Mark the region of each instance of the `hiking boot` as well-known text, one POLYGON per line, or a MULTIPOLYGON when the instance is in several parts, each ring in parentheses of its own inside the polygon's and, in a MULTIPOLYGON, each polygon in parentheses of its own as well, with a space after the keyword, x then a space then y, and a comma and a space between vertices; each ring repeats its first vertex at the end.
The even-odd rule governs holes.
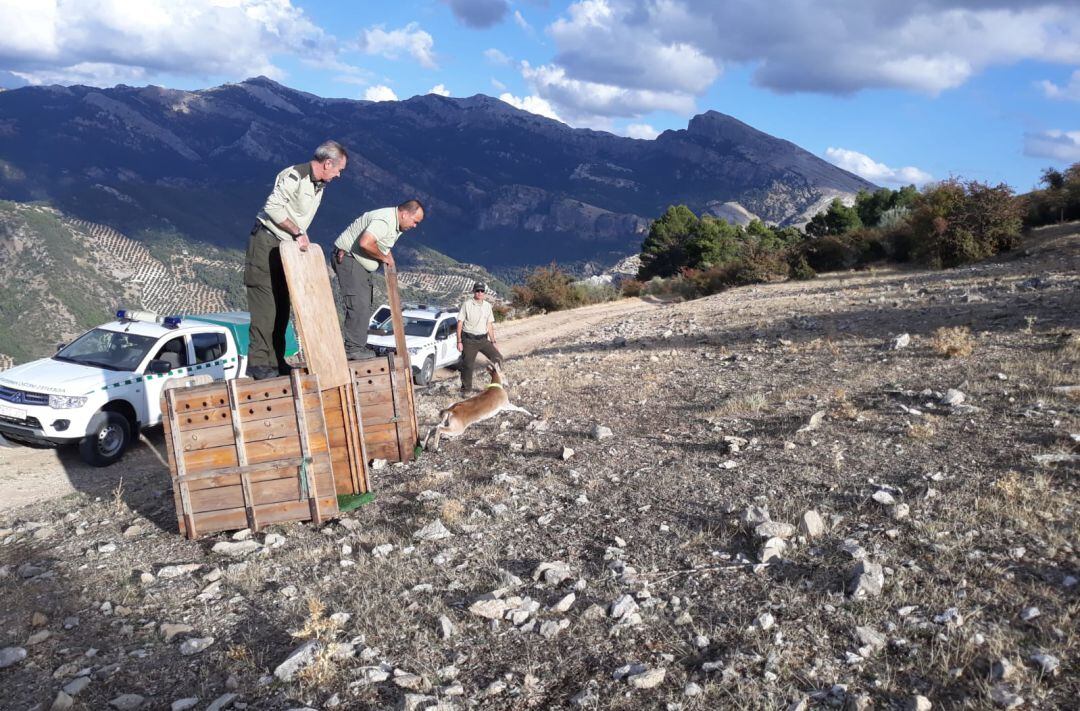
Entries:
POLYGON ((356 351, 351 351, 346 354, 348 361, 359 361, 371 359, 376 357, 375 352, 368 348, 363 348, 356 351))
POLYGON ((278 377, 279 374, 277 368, 269 366, 252 366, 248 368, 248 375, 255 380, 260 380, 278 377))

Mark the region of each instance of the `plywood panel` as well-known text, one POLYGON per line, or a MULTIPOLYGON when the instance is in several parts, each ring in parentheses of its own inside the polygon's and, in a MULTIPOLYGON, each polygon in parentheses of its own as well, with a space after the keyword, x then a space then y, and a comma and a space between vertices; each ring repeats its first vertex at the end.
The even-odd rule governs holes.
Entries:
POLYGON ((320 245, 312 244, 303 252, 295 242, 282 242, 280 252, 308 371, 319 376, 320 388, 325 389, 338 387, 349 382, 351 378, 325 260, 320 245))

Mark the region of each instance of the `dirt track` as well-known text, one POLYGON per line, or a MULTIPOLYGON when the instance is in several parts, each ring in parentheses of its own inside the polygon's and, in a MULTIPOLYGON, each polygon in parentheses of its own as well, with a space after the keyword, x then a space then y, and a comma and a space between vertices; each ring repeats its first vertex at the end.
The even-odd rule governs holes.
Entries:
MULTIPOLYGON (((81 462, 75 447, 33 449, 4 442, 0 449, 0 511, 67 495, 80 491, 95 495, 105 495, 114 491, 123 478, 144 477, 151 471, 164 472, 162 468, 166 455, 160 429, 155 428, 144 434, 141 440, 125 457, 120 466, 103 469, 92 468, 81 462)), ((571 311, 535 316, 501 325, 497 331, 498 346, 506 357, 520 356, 555 340, 585 331, 602 321, 654 309, 658 304, 635 299, 626 299, 617 302, 594 305, 571 311)), ((438 380, 457 378, 457 372, 442 368, 437 375, 438 380)))

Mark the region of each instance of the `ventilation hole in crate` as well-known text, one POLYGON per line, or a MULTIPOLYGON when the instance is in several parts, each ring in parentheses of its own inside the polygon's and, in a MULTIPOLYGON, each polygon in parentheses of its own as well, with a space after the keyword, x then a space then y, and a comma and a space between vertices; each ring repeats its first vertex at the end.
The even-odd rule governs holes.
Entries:
POLYGON ((253 408, 249 408, 249 414, 254 414, 254 410, 253 408))
POLYGON ((373 380, 369 379, 368 382, 369 385, 371 385, 373 384, 373 380))
POLYGON ((273 409, 271 405, 267 405, 265 409, 266 409, 267 412, 272 412, 272 408, 273 409))
POLYGON ((226 403, 226 399, 224 398, 220 398, 219 400, 219 404, 222 405, 223 405, 226 403))
POLYGON ((289 389, 287 388, 282 388, 282 395, 288 395, 289 393, 289 389))
POLYGON ((203 415, 204 421, 209 421, 210 417, 209 415, 203 415))

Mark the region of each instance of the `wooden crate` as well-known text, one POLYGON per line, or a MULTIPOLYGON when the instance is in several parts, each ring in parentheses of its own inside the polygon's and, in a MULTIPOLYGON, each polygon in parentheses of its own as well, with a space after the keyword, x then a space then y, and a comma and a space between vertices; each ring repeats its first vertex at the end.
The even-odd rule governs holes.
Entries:
POLYGON ((411 367, 406 360, 388 356, 349 363, 362 416, 361 421, 367 457, 374 459, 384 459, 391 462, 410 462, 413 457, 418 434, 412 383, 411 367))
POLYGON ((319 522, 338 514, 332 450, 340 436, 337 430, 327 426, 318 376, 295 373, 291 376, 257 381, 243 379, 163 392, 163 420, 180 533, 191 539, 216 531, 249 528, 256 530, 270 523, 301 520, 319 522))

